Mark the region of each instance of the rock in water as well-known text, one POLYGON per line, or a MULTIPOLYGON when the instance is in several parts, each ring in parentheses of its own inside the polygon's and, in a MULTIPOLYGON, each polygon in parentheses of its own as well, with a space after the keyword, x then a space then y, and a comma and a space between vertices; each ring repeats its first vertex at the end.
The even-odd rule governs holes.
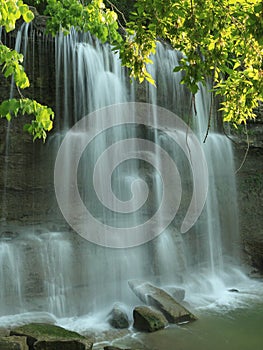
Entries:
POLYGON ((129 326, 129 321, 127 313, 125 309, 124 305, 120 304, 121 303, 116 303, 113 307, 113 308, 109 314, 109 316, 108 321, 111 326, 117 329, 121 329, 128 328, 129 326))
POLYGON ((148 306, 140 306, 135 308, 133 312, 134 322, 134 328, 135 328, 141 331, 153 332, 162 329, 166 326, 168 325, 168 323, 166 319, 162 313, 160 311, 148 306))
POLYGON ((128 281, 130 287, 133 291, 139 298, 141 300, 148 305, 154 306, 163 313, 167 320, 171 323, 177 323, 193 321, 197 319, 192 313, 183 306, 176 301, 173 297, 162 289, 154 286, 148 282, 134 280, 136 281, 128 281))
POLYGON ((93 343, 91 339, 83 336, 75 332, 69 331, 63 328, 54 325, 46 324, 34 323, 36 324, 30 324, 15 328, 10 333, 11 335, 22 336, 27 338, 27 344, 29 345, 29 349, 40 350, 91 350, 93 343))

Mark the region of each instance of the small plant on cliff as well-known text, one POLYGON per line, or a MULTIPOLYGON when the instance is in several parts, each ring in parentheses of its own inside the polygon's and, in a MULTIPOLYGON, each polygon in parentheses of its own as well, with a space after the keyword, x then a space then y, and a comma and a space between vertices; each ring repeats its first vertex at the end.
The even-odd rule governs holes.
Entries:
MULTIPOLYGON (((52 110, 46 106, 42 105, 36 101, 26 98, 22 95, 21 89, 27 88, 30 84, 27 76, 22 65, 23 60, 23 56, 14 50, 12 50, 0 41, 0 65, 2 68, 2 72, 5 78, 13 77, 16 86, 21 98, 15 99, 15 98, 3 101, 1 101, 0 108, 0 117, 5 117, 9 122, 13 116, 18 116, 19 114, 28 115, 33 115, 34 119, 29 123, 24 126, 24 129, 32 135, 34 140, 38 138, 46 139, 47 131, 52 130, 54 114, 52 110)), ((21 1, 15 0, 0 0, 0 26, 4 28, 8 32, 14 30, 16 22, 21 16, 25 22, 29 22, 34 18, 34 14, 30 10, 28 6, 21 1)))

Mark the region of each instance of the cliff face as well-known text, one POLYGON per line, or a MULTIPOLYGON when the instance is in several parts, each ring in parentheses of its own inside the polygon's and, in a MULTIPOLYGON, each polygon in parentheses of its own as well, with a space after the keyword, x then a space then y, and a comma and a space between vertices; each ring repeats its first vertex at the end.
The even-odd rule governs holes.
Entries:
POLYGON ((235 145, 235 153, 237 170, 242 165, 240 169, 237 173, 238 199, 240 224, 240 230, 243 246, 244 255, 250 265, 254 267, 256 271, 263 273, 263 229, 262 225, 263 221, 262 215, 263 201, 263 105, 261 104, 256 112, 258 116, 255 122, 251 122, 248 126, 248 138, 250 147, 247 156, 246 156, 247 145, 245 136, 240 136, 238 145, 235 145))
MULTIPOLYGON (((52 206, 54 196, 53 185, 52 155, 48 146, 49 140, 45 145, 41 140, 32 141, 32 137, 23 131, 23 125, 31 121, 31 116, 14 118, 9 124, 5 119, 0 119, 0 218, 2 221, 19 220, 20 222, 43 221, 52 206)), ((22 91, 25 97, 32 98, 45 105, 51 106, 54 110, 55 102, 55 78, 54 41, 48 38, 43 35, 43 21, 40 15, 29 29, 29 39, 27 45, 27 53, 24 58, 25 68, 30 80, 30 87, 22 91)), ((10 97, 10 85, 8 85, 5 78, 0 73, 0 101, 10 97)), ((11 31, 11 35, 2 39, 6 41, 8 46, 14 48, 16 33, 11 31)), ((15 89, 13 90, 14 97, 20 97, 15 89)), ((24 43, 21 48, 23 52, 25 44, 24 43)), ((48 138, 51 139, 53 130, 48 138)))
MULTIPOLYGON (((57 206, 54 193, 53 178, 53 172, 56 152, 52 136, 56 131, 57 124, 61 116, 57 115, 54 131, 48 136, 48 141, 45 145, 39 140, 33 143, 31 137, 22 131, 26 118, 17 118, 8 126, 6 120, 0 119, 0 199, 1 207, 0 216, 3 225, 5 221, 17 221, 24 224, 45 223, 56 224, 64 221, 57 206)), ((250 148, 243 165, 237 173, 238 199, 240 226, 244 255, 247 262, 255 269, 263 272, 263 231, 262 227, 263 185, 263 106, 261 105, 257 112, 259 117, 255 123, 250 123, 248 127, 250 148)), ((26 67, 32 86, 24 93, 26 97, 32 97, 42 103, 55 108, 55 97, 56 93, 55 80, 54 43, 43 36, 44 19, 38 18, 34 24, 37 40, 30 40, 28 44, 30 53, 26 58, 26 67)), ((246 145, 244 137, 239 137, 238 143, 234 145, 236 162, 236 167, 239 168, 244 158, 246 151, 246 145)), ((5 81, 1 76, 0 83, 0 93, 1 99, 9 98, 9 94, 5 81)), ((14 37, 8 38, 14 46, 14 37)))

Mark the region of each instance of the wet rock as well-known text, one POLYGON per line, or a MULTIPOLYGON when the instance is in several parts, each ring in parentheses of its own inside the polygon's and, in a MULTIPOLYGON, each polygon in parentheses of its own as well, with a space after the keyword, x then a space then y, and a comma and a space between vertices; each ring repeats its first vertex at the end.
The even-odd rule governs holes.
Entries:
POLYGON ((166 326, 168 325, 168 321, 160 311, 148 306, 140 306, 135 308, 133 312, 134 324, 134 328, 135 328, 141 331, 153 332, 162 329, 166 326))
POLYGON ((68 350, 88 350, 92 349, 93 343, 91 339, 83 336, 75 332, 69 331, 55 325, 35 323, 36 324, 30 324, 15 328, 10 333, 11 335, 22 336, 27 338, 27 343, 29 346, 29 350, 61 350, 59 349, 68 350))
POLYGON ((185 297, 185 290, 182 288, 170 286, 166 286, 168 287, 164 287, 164 290, 174 298, 179 303, 183 301, 185 297))
POLYGON ((3 350, 28 350, 28 347, 26 341, 26 337, 21 337, 12 336, 8 337, 4 337, 0 338, 0 349, 3 350))
POLYGON ((127 313, 125 309, 125 306, 119 303, 116 303, 111 311, 109 315, 108 321, 111 326, 117 329, 121 329, 128 328, 129 326, 129 321, 127 313))
POLYGON ((153 306, 162 312, 168 321, 172 323, 177 323, 193 321, 197 319, 192 313, 179 303, 169 294, 162 289, 154 286, 148 282, 144 282, 135 280, 136 281, 129 281, 129 285, 132 290, 142 301, 149 305, 153 306))
POLYGON ((238 293, 240 291, 238 289, 232 288, 227 290, 230 292, 234 292, 238 293))

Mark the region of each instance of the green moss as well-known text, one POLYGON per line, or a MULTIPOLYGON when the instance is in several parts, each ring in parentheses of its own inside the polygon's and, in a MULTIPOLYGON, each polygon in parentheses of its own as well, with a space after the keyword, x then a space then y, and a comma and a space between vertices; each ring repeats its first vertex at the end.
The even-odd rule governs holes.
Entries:
POLYGON ((30 324, 15 328, 12 332, 13 333, 30 336, 33 338, 39 339, 43 338, 48 339, 58 339, 58 338, 67 340, 72 339, 77 340, 86 339, 85 337, 75 332, 69 331, 65 329, 58 326, 47 324, 37 323, 33 323, 35 324, 30 324))

